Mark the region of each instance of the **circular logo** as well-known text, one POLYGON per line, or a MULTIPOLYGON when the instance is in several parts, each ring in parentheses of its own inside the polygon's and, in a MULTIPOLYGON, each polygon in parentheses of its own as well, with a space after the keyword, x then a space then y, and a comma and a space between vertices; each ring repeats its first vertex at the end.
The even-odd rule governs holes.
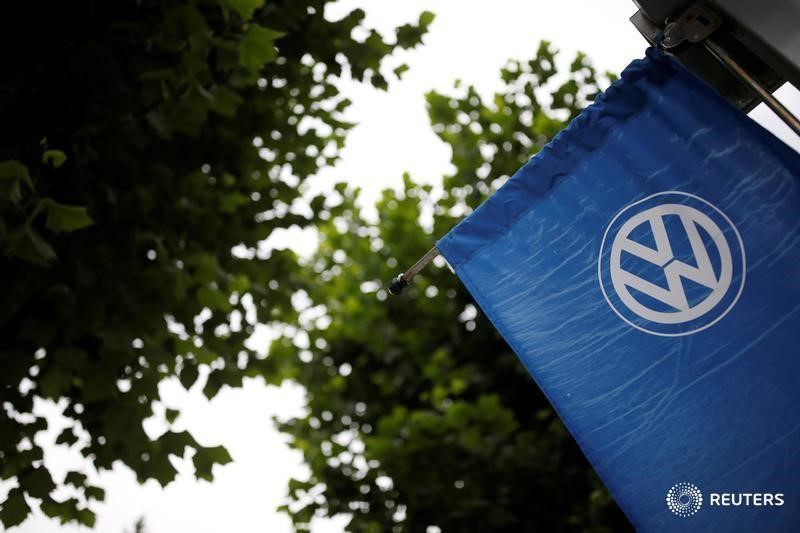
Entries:
POLYGON ((701 492, 698 487, 691 483, 681 482, 671 487, 667 493, 666 502, 669 509, 676 515, 683 517, 688 517, 693 515, 698 512, 702 505, 703 497, 701 492))
POLYGON ((669 191, 655 194, 626 206, 610 222, 603 237, 598 262, 598 277, 604 297, 616 314, 633 327, 651 334, 665 336, 687 335, 706 329, 721 319, 736 303, 744 286, 745 276, 745 254, 741 236, 732 222, 722 211, 702 198, 678 191, 669 191))

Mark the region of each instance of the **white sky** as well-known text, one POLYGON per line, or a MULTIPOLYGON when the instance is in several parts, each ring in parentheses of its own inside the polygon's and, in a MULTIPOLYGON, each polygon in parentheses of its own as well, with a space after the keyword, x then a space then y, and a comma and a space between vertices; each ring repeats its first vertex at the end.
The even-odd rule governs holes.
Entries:
MULTIPOLYGON (((499 70, 509 58, 530 59, 541 39, 551 40, 562 52, 562 62, 570 61, 577 50, 585 51, 598 69, 619 72, 633 59, 642 57, 646 44, 627 19, 636 9, 631 1, 561 0, 428 1, 346 0, 329 7, 328 17, 339 18, 357 6, 367 11, 366 25, 387 33, 400 24, 411 21, 424 9, 437 14, 423 47, 398 55, 391 65, 406 61, 412 68, 387 93, 345 82, 340 87, 354 102, 347 117, 360 124, 351 132, 339 166, 322 172, 314 181, 314 188, 325 189, 332 181, 344 179, 363 188, 366 204, 375 199, 383 188, 400 185, 402 173, 407 171, 418 181, 437 183, 449 167, 450 152, 430 129, 423 94, 431 89, 449 91, 457 78, 488 95, 499 87, 499 70)), ((187 392, 174 380, 162 384, 161 390, 165 405, 183 410, 176 428, 189 428, 203 445, 225 444, 235 462, 215 470, 215 482, 195 481, 184 464, 176 481, 164 489, 152 481, 140 486, 127 468, 120 465, 96 478, 107 490, 106 502, 93 506, 97 513, 96 531, 120 533, 131 530, 135 521, 143 515, 149 533, 237 531, 242 533, 291 531, 289 519, 275 511, 284 501, 289 477, 308 475, 299 454, 288 449, 285 438, 272 427, 271 416, 287 417, 303 413, 303 388, 293 384, 268 388, 261 380, 248 380, 241 389, 224 388, 214 400, 208 402, 197 387, 187 392)), ((76 525, 62 526, 38 512, 15 531, 22 533, 74 532, 87 530, 76 525)), ((303 254, 312 251, 315 243, 312 232, 290 232, 277 233, 269 242, 274 246, 291 246, 303 254)), ((48 447, 47 465, 59 475, 82 464, 81 455, 48 447)), ((800 141, 762 105, 752 115, 800 151, 800 141)), ((56 406, 39 404, 57 426, 39 437, 36 441, 52 443, 60 430, 56 406)), ((315 521, 314 532, 342 532, 343 519, 315 521)), ((779 93, 791 110, 800 111, 800 92, 786 87, 779 93)), ((155 431, 161 424, 153 420, 146 429, 155 431)))

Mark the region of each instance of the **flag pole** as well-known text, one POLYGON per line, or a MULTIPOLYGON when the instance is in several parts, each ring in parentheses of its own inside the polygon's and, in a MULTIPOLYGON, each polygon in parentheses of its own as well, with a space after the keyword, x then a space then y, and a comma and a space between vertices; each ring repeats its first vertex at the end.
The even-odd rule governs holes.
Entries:
POLYGON ((390 282, 388 290, 391 295, 399 295, 410 283, 416 275, 440 254, 439 250, 434 246, 410 268, 404 272, 400 274, 390 282))
POLYGON ((708 36, 703 42, 704 47, 721 63, 758 97, 790 128, 800 137, 800 121, 778 100, 750 74, 736 62, 732 58, 722 47, 708 36))

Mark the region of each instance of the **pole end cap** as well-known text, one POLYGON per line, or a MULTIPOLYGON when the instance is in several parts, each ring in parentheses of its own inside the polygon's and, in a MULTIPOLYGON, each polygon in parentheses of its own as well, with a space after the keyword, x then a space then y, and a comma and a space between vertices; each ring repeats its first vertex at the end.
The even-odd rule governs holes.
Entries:
POLYGON ((390 294, 395 295, 399 295, 408 285, 409 287, 409 282, 404 278, 403 274, 399 274, 396 278, 392 279, 392 280, 389 284, 388 290, 390 294))

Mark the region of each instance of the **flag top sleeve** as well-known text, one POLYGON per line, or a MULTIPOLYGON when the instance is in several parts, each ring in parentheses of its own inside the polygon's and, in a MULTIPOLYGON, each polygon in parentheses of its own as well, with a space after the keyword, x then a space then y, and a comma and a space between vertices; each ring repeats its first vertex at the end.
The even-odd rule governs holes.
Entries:
POLYGON ((674 60, 652 48, 645 59, 634 61, 614 84, 477 209, 438 242, 437 247, 540 386, 632 523, 640 530, 793 530, 800 524, 800 355, 797 341, 800 322, 800 156, 732 106, 674 60), (714 494, 781 494, 769 504, 720 505, 714 494))

